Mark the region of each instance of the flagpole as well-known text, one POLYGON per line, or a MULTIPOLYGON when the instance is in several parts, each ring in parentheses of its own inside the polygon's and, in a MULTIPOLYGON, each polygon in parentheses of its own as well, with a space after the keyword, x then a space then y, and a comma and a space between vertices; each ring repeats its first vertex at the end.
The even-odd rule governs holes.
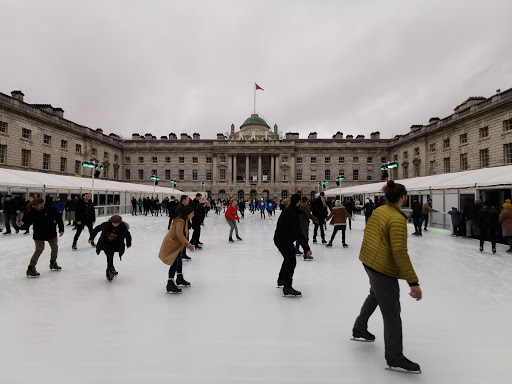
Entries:
POLYGON ((254 83, 254 113, 255 115, 255 111, 256 95, 256 83, 254 83))

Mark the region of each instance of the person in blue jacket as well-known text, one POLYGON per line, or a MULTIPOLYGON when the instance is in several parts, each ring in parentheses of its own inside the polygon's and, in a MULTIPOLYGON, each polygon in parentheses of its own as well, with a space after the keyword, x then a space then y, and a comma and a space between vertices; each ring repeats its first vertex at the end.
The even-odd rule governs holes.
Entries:
POLYGON ((255 199, 251 200, 250 207, 251 213, 254 214, 255 208, 255 204, 254 200, 255 199))
POLYGON ((269 218, 271 215, 272 217, 273 207, 272 201, 270 201, 270 199, 267 203, 267 206, 266 206, 269 218))
POLYGON ((259 203, 260 217, 261 218, 265 219, 265 216, 266 204, 262 197, 259 203))
POLYGON ((58 211, 62 218, 65 207, 65 202, 61 200, 61 198, 57 196, 55 202, 53 202, 52 206, 58 211))

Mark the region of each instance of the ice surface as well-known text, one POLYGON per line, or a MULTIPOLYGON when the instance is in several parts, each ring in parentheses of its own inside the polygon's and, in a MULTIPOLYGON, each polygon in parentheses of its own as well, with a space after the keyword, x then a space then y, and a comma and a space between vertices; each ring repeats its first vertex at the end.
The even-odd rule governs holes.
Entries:
POLYGON ((167 227, 167 217, 123 216, 131 226, 133 245, 120 262, 116 255, 115 264, 120 276, 110 284, 105 278, 106 259, 102 253, 99 257, 87 242, 87 230, 79 240, 78 251, 71 251, 72 232, 69 226, 60 241, 59 262, 62 272, 49 272, 49 245, 37 265, 41 278, 26 279, 25 271, 33 249, 32 237, 20 235, 0 236, 0 383, 7 383, 301 383, 510 383, 512 301, 508 290, 512 282, 512 255, 505 253, 507 247, 498 244, 498 254, 492 255, 489 242, 484 253, 478 252, 478 241, 451 237, 447 231, 433 229, 419 238, 409 237, 410 252, 425 298, 418 303, 409 297, 407 283, 401 282, 405 355, 421 365, 423 374, 411 376, 385 370, 382 319, 379 310, 372 316, 369 329, 377 336, 375 344, 350 341, 352 325, 369 288, 367 277, 358 259, 365 219, 358 217, 347 237, 348 249, 342 249, 340 232, 330 249, 320 244, 311 244, 315 261, 306 262, 298 256, 294 287, 302 291, 303 298, 283 298, 281 289, 276 289, 276 280, 282 259, 272 241, 276 218, 262 220, 249 212, 239 226, 242 242, 228 243, 228 226, 223 217, 210 213, 202 232, 203 249, 190 253, 192 261, 184 263, 184 277, 193 284, 180 295, 165 294, 168 267, 156 257, 167 227))

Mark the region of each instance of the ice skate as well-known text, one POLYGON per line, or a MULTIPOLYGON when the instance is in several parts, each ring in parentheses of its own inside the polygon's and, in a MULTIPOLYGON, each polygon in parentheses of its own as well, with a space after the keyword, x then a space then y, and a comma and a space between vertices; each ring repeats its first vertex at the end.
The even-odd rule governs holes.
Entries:
POLYGON ((107 267, 106 272, 106 278, 110 283, 114 278, 114 276, 109 267, 108 269, 107 267))
POLYGON ((330 242, 326 244, 326 247, 332 247, 332 243, 330 240, 330 242))
POLYGON ((418 374, 422 372, 419 365, 407 359, 405 356, 402 355, 397 357, 387 357, 386 359, 388 366, 387 370, 399 372, 404 373, 409 373, 418 374))
POLYGON ((243 239, 237 235, 237 237, 236 235, 237 240, 241 241, 243 239))
POLYGON ((113 276, 113 278, 117 277, 118 273, 115 269, 113 265, 110 269, 113 276))
POLYGON ((484 248, 483 246, 480 246, 480 252, 483 252, 484 248))
POLYGON ((302 297, 302 295, 300 291, 298 291, 291 287, 284 287, 283 289, 283 293, 284 297, 302 297))
POLYGON ((495 254, 496 252, 496 248, 492 248, 492 253, 495 254))
POLYGON ((375 336, 372 334, 367 330, 359 330, 353 329, 353 337, 351 340, 363 342, 371 342, 375 341, 375 336))
POLYGON ((322 239, 322 244, 326 244, 328 242, 324 239, 322 239))
POLYGON ((178 273, 177 275, 176 284, 178 286, 184 286, 188 287, 191 286, 190 282, 186 281, 184 278, 182 273, 178 273))
POLYGON ((284 280, 282 280, 278 278, 277 283, 277 287, 275 288, 280 288, 284 286, 284 280))
POLYGON ((195 245, 195 249, 202 249, 201 244, 200 246, 197 242, 195 245))
POLYGON ((312 261, 314 259, 313 256, 311 256, 305 255, 304 258, 305 261, 312 261))
POLYGON ((38 273, 35 267, 36 266, 33 266, 29 265, 27 271, 26 270, 26 275, 29 277, 39 277, 40 275, 40 273, 38 273))
POLYGON ((229 243, 234 242, 233 238, 231 237, 229 237, 229 242, 231 242, 229 243))
POLYGON ((182 259, 185 260, 186 260, 190 261, 191 259, 192 258, 187 255, 182 255, 182 259))
POLYGON ((73 242, 72 246, 72 250, 77 250, 77 243, 75 242, 73 242))
POLYGON ((182 289, 178 287, 174 281, 174 279, 169 279, 166 287, 167 293, 182 293, 182 289))
POLYGON ((50 261, 50 266, 49 264, 50 270, 54 270, 59 271, 62 269, 57 263, 54 259, 53 261, 50 261))
POLYGON ((347 248, 348 246, 348 244, 344 243, 342 244, 344 248, 347 248))
POLYGON ((96 243, 95 245, 94 241, 90 243, 92 247, 96 247, 96 243))
POLYGON ((295 255, 303 255, 303 252, 299 251, 301 250, 296 250, 298 251, 295 251, 295 255))
POLYGON ((317 242, 316 238, 313 238, 313 243, 317 243, 317 242))

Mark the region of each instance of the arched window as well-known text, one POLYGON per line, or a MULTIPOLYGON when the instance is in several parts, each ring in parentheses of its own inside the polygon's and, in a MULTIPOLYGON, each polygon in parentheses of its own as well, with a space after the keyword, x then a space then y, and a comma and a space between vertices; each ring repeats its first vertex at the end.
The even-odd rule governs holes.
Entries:
POLYGON ((287 199, 288 197, 288 191, 286 190, 282 190, 281 194, 281 198, 283 199, 287 199))
POLYGON ((255 190, 251 190, 250 193, 250 198, 251 200, 255 200, 257 197, 257 191, 255 190))
POLYGON ((226 191, 222 189, 220 190, 219 191, 219 198, 224 199, 226 199, 226 191))
POLYGON ((238 191, 237 195, 238 199, 244 199, 245 195, 243 190, 238 190, 238 191))
POLYGON ((269 200, 269 192, 268 190, 264 190, 262 196, 265 201, 269 200))
POLYGON ((311 191, 310 196, 311 199, 314 199, 316 195, 316 192, 315 191, 311 191))

